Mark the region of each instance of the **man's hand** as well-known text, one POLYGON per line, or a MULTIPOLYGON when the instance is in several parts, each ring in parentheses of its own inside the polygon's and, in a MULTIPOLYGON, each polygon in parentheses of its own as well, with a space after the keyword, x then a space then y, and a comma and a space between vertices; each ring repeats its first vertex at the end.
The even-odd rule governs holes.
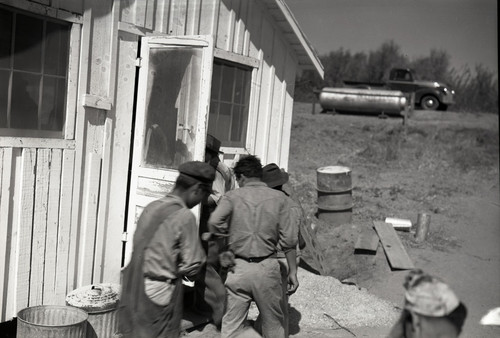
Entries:
POLYGON ((296 292, 296 291, 299 286, 299 281, 298 281, 296 273, 290 273, 288 276, 288 283, 287 294, 290 295, 291 295, 296 292))

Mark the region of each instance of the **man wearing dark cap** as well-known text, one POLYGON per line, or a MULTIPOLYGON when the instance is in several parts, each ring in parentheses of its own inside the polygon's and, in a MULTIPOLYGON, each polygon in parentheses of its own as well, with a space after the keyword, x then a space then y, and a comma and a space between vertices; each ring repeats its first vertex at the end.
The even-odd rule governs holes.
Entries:
POLYGON ((217 207, 210 217, 208 224, 212 232, 229 235, 229 249, 234 253, 236 265, 233 272, 229 272, 225 284, 227 292, 227 308, 222 321, 221 337, 235 337, 245 332, 248 328, 246 321, 251 302, 254 300, 262 317, 262 333, 264 337, 281 338, 285 336, 283 310, 281 306, 282 292, 280 267, 276 254, 279 246, 284 250, 289 267, 288 278, 288 290, 290 295, 295 292, 298 285, 295 257, 290 254, 297 244, 297 230, 290 221, 288 203, 284 194, 270 188, 262 181, 262 164, 256 156, 249 155, 242 158, 235 165, 234 172, 240 188, 227 192, 221 199, 217 207))
MULTIPOLYGON (((223 281, 224 275, 220 276, 221 268, 219 262, 219 252, 225 249, 225 239, 213 236, 207 241, 203 240, 202 244, 207 256, 207 263, 200 273, 200 277, 195 283, 196 296, 193 310, 205 316, 209 317, 216 326, 220 327, 225 308, 226 300, 226 292, 223 281)), ((212 166, 215 170, 215 177, 212 188, 213 191, 208 198, 202 205, 201 212, 199 232, 201 239, 204 234, 209 232, 207 223, 210 215, 217 205, 222 196, 227 192, 235 188, 235 180, 234 175, 229 167, 220 161, 219 155, 224 153, 220 150, 221 144, 220 140, 209 134, 206 139, 205 162, 212 166)))
POLYGON ((467 314, 467 310, 465 306, 458 298, 451 288, 441 280, 418 269, 410 272, 406 278, 404 285, 405 289, 405 301, 404 308, 400 317, 389 333, 388 338, 438 338, 445 337, 454 338, 459 336, 462 330, 467 314))
MULTIPOLYGON (((297 254, 300 255, 300 249, 305 248, 305 243, 300 234, 300 224, 305 221, 302 208, 298 203, 291 198, 289 193, 288 193, 282 188, 289 182, 289 176, 287 172, 282 169, 275 163, 271 163, 263 167, 262 181, 267 184, 268 187, 282 192, 287 198, 289 205, 290 220, 295 228, 298 235, 298 244, 296 248, 289 248, 288 250, 293 257, 297 257, 297 254)), ((285 324, 285 337, 288 337, 289 333, 289 316, 287 286, 288 266, 286 258, 286 253, 280 248, 278 248, 277 256, 280 264, 282 281, 282 298, 281 305, 283 309, 285 324)), ((293 269, 297 270, 298 259, 293 259, 296 264, 293 269)), ((259 327, 262 319, 259 315, 257 323, 259 327)), ((291 190, 291 186, 286 188, 291 190)))
POLYGON ((193 213, 189 210, 207 198, 212 191, 211 187, 215 176, 215 171, 208 163, 193 161, 181 164, 178 169, 180 173, 172 191, 164 197, 149 204, 143 211, 138 221, 133 243, 133 251, 130 263, 124 270, 120 304, 118 309, 120 330, 124 337, 177 337, 179 334, 183 303, 182 278, 186 276, 194 278, 207 260, 199 239, 196 219, 193 213))

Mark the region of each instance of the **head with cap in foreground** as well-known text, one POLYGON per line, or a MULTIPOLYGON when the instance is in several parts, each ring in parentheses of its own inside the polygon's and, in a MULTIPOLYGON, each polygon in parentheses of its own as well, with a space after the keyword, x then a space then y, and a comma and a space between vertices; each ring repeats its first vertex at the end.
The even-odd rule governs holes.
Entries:
POLYGON ((179 175, 172 193, 183 199, 183 200, 188 208, 192 208, 201 202, 208 198, 208 197, 212 191, 212 184, 215 177, 215 170, 213 167, 206 163, 198 161, 191 161, 183 163, 178 167, 179 175))
POLYGON ((406 278, 404 285, 405 289, 405 305, 401 316, 399 320, 392 329, 389 337, 427 337, 431 338, 436 337, 457 337, 460 335, 467 313, 466 307, 458 298, 451 288, 445 283, 438 278, 425 273, 421 270, 417 269, 410 272, 406 278))

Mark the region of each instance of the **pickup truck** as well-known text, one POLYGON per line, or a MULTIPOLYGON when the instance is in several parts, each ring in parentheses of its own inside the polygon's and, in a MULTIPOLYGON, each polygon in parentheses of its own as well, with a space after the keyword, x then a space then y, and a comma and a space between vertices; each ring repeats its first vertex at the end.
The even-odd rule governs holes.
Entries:
POLYGON ((405 68, 393 68, 390 72, 388 81, 380 83, 351 81, 343 81, 347 87, 369 89, 384 89, 398 91, 405 93, 414 93, 415 106, 427 110, 446 110, 448 106, 455 103, 454 98, 455 92, 445 84, 435 81, 422 81, 416 80, 414 74, 411 69, 405 68))

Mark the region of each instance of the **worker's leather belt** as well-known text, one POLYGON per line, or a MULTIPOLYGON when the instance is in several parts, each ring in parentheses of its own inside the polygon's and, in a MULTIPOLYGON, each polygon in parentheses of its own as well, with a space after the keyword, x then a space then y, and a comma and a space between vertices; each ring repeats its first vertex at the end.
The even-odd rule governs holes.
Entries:
POLYGON ((170 284, 174 284, 177 279, 174 279, 168 278, 164 276, 154 276, 147 274, 145 274, 144 277, 154 281, 166 282, 170 284))
POLYGON ((240 256, 239 255, 235 255, 235 257, 246 261, 252 263, 258 263, 266 259, 271 258, 276 258, 277 256, 276 252, 266 256, 257 257, 253 257, 249 258, 240 256))

